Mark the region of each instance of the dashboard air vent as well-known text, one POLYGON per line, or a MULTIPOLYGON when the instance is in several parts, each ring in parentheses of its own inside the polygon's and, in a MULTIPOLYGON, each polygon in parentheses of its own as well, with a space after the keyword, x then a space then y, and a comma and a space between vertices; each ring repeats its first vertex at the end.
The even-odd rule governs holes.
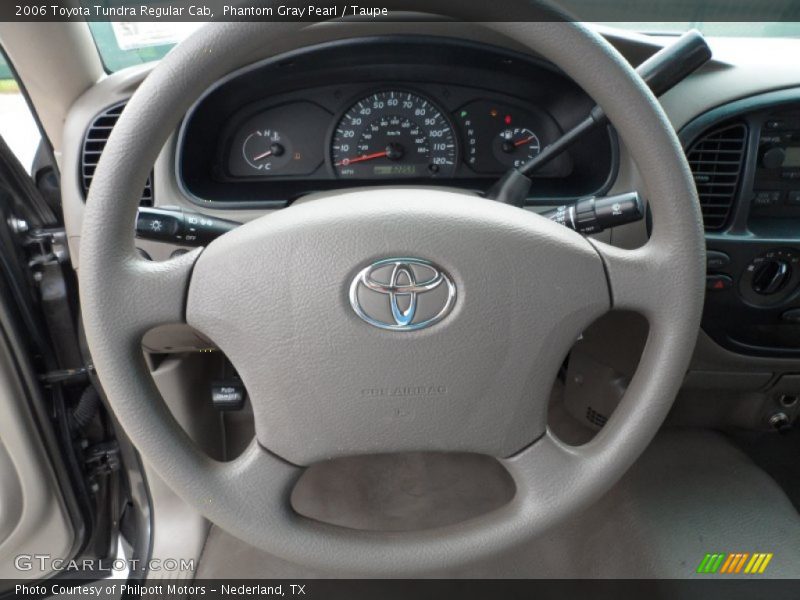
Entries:
POLYGON ((694 177, 700 201, 704 223, 706 230, 720 230, 727 224, 736 194, 743 167, 747 140, 747 126, 738 122, 713 128, 696 140, 687 152, 687 158, 694 177))
MULTIPOLYGON (((84 194, 87 195, 98 162, 111 132, 126 104, 122 102, 109 108, 97 115, 87 130, 83 144, 81 162, 81 175, 84 194)), ((153 206, 153 199, 152 172, 147 181, 140 200, 140 206, 153 206)))

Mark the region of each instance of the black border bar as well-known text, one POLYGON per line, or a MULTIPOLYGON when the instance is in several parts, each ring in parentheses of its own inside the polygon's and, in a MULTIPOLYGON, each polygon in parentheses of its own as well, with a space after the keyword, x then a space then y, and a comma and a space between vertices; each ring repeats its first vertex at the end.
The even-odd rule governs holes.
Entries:
MULTIPOLYGON (((438 20, 442 18, 429 13, 423 0, 38 0, 3 0, 0 4, 0 20, 9 22, 60 21, 260 21, 288 21, 315 22, 340 19, 374 20, 438 20)), ((556 2, 541 0, 503 0, 491 3, 486 0, 453 0, 454 7, 458 6, 459 20, 481 22, 489 20, 508 22, 575 20, 595 22, 674 22, 689 25, 700 22, 800 22, 800 2, 796 0, 560 0, 556 2)))

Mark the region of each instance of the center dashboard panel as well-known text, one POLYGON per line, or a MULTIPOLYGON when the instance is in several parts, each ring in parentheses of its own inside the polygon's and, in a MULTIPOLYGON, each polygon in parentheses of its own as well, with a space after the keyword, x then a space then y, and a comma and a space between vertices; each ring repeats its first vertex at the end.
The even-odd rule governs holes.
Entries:
POLYGON ((697 184, 706 231, 707 257, 707 291, 703 322, 705 332, 725 348, 744 355, 790 357, 800 356, 800 89, 785 89, 741 100, 719 107, 700 117, 681 133, 687 144, 687 156, 697 184))
MULTIPOLYGON (((586 114, 594 102, 571 80, 545 62, 492 47, 444 38, 388 37, 351 40, 314 47, 241 70, 215 85, 190 111, 181 128, 176 161, 178 179, 187 195, 199 204, 218 207, 281 206, 307 193, 362 186, 408 184, 453 187, 478 192, 486 191, 504 172, 530 159, 586 114)), ((595 132, 537 173, 529 201, 559 200, 604 193, 617 174, 617 139, 611 127, 595 132)))

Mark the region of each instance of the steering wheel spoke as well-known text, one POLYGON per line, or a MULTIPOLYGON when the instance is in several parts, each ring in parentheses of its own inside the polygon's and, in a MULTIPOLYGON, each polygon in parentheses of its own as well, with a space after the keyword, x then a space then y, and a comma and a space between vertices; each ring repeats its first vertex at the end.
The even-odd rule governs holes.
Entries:
POLYGON ((590 239, 603 260, 606 271, 611 298, 612 309, 629 310, 650 318, 659 310, 680 287, 676 279, 676 269, 665 262, 672 260, 670 253, 661 250, 654 244, 650 243, 635 249, 622 249, 594 239, 590 239))
POLYGON ((224 494, 226 490, 236 489, 242 481, 247 481, 253 492, 254 497, 258 497, 260 503, 264 508, 263 516, 281 512, 285 515, 291 512, 290 497, 293 488, 303 469, 288 462, 266 450, 254 439, 241 455, 229 462, 215 463, 215 484, 219 486, 219 493, 224 494))
POLYGON ((118 283, 113 289, 105 288, 103 292, 107 302, 113 302, 120 307, 120 319, 116 325, 119 331, 129 337, 135 342, 139 342, 146 331, 159 325, 185 322, 186 298, 193 268, 202 250, 198 248, 165 261, 154 262, 136 255, 129 257, 120 269, 118 283))

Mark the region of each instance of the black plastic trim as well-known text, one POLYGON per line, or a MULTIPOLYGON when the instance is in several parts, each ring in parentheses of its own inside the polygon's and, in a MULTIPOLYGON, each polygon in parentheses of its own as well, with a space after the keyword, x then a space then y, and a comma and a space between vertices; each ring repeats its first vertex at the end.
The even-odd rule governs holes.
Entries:
MULTIPOLYGON (((125 107, 131 98, 127 98, 105 107, 96 113, 91 119, 85 129, 82 139, 80 151, 80 159, 78 163, 78 178, 84 201, 86 200, 89 192, 89 186, 85 186, 85 178, 83 171, 85 161, 86 147, 89 133, 98 119, 104 116, 109 116, 108 113, 120 107, 125 107)), ((151 206, 155 204, 155 179, 153 170, 152 169, 145 184, 144 189, 150 188, 150 200, 149 204, 142 204, 146 200, 143 193, 140 198, 140 205, 145 206, 151 206)))

